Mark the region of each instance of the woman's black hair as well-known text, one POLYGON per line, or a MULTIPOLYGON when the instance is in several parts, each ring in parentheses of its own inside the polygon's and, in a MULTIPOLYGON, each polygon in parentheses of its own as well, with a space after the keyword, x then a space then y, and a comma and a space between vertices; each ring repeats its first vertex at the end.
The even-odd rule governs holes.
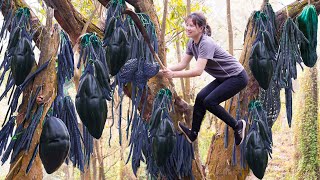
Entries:
POLYGON ((185 22, 186 21, 189 19, 191 19, 193 23, 194 24, 200 27, 203 27, 203 33, 209 36, 211 36, 211 28, 207 23, 205 16, 204 17, 203 13, 199 12, 194 12, 190 14, 185 18, 185 22))

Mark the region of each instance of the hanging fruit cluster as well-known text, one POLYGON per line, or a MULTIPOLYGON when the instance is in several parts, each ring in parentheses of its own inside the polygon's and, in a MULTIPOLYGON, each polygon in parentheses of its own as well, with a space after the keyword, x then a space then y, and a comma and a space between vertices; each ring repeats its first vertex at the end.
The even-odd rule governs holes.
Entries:
POLYGON ((105 53, 101 42, 95 33, 88 33, 83 35, 81 39, 81 50, 79 64, 83 61, 85 65, 85 69, 83 75, 81 76, 75 103, 77 111, 84 125, 85 125, 92 136, 98 139, 101 137, 103 131, 107 116, 107 112, 108 112, 106 99, 111 99, 111 90, 109 82, 108 68, 105 61, 104 55, 105 53))
POLYGON ((261 179, 263 178, 268 162, 268 154, 271 159, 272 147, 272 135, 271 128, 268 126, 266 113, 263 109, 261 102, 257 101, 252 101, 249 105, 249 118, 251 122, 251 126, 249 130, 248 134, 246 138, 246 143, 245 156, 248 164, 250 168, 253 172, 255 176, 261 179))

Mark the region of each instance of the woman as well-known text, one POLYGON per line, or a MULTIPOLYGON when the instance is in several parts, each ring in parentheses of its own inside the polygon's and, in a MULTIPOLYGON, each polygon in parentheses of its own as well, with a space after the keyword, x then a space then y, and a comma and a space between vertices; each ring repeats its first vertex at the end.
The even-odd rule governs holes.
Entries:
POLYGON ((234 131, 236 145, 241 144, 245 135, 246 122, 242 120, 237 121, 221 106, 218 104, 232 97, 245 88, 248 82, 248 75, 239 61, 215 43, 211 37, 211 29, 209 25, 207 25, 206 19, 202 13, 191 13, 185 20, 186 30, 186 34, 190 39, 188 43, 186 52, 181 62, 166 69, 159 71, 163 76, 169 78, 193 77, 200 76, 205 71, 216 79, 210 83, 200 91, 197 95, 194 106, 193 114, 192 129, 187 128, 182 122, 177 122, 180 129, 184 134, 189 142, 191 143, 196 140, 202 121, 207 110, 209 111, 225 122, 228 126, 232 127, 234 131), (184 70, 194 56, 197 61, 195 67, 191 67, 190 70, 184 70))

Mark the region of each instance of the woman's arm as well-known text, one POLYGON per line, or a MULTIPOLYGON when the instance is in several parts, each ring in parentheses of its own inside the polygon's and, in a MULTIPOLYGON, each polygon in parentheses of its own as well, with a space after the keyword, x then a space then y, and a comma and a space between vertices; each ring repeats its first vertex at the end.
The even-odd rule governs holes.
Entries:
POLYGON ((190 69, 191 70, 179 71, 173 71, 169 69, 163 71, 163 75, 168 78, 174 78, 189 77, 193 77, 200 76, 203 72, 207 63, 208 60, 206 59, 199 58, 197 61, 196 66, 190 69))
POLYGON ((173 65, 167 68, 170 70, 173 71, 179 71, 185 69, 190 62, 193 57, 192 55, 184 54, 184 57, 183 55, 182 61, 177 64, 173 65))

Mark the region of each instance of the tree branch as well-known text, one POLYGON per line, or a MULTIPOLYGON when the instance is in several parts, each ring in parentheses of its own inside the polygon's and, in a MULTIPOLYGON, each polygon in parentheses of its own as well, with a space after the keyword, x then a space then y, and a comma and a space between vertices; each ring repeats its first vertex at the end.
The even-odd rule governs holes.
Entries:
MULTIPOLYGON (((288 6, 289 16, 292 18, 296 17, 302 11, 303 7, 307 5, 308 4, 308 0, 304 0, 302 1, 296 1, 276 12, 276 16, 277 28, 279 30, 281 30, 281 28, 287 17, 287 15, 286 10, 288 6)), ((320 1, 315 1, 317 2, 310 3, 313 4, 315 6, 318 16, 320 12, 320 1)))
MULTIPOLYGON (((55 18, 63 29, 68 33, 72 42, 75 43, 77 39, 81 34, 82 29, 84 28, 85 24, 88 20, 85 18, 78 12, 76 10, 70 1, 71 0, 44 0, 46 4, 54 9, 54 16, 55 18)), ((92 23, 90 23, 88 27, 86 32, 96 32, 99 37, 103 37, 103 30, 92 23)))

